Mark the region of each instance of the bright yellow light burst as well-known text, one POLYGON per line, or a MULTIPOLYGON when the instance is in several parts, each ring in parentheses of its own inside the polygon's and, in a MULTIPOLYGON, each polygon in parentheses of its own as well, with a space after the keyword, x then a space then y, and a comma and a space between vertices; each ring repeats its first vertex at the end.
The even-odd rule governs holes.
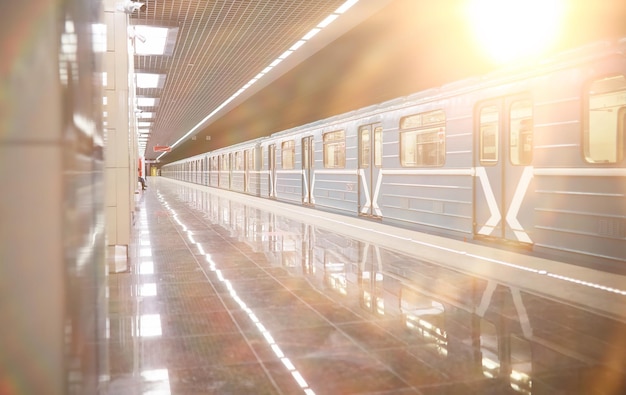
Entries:
POLYGON ((558 36, 564 16, 565 6, 565 0, 468 0, 468 14, 470 22, 479 42, 497 63, 509 63, 513 61, 526 59, 534 57, 548 50, 555 42, 558 36))

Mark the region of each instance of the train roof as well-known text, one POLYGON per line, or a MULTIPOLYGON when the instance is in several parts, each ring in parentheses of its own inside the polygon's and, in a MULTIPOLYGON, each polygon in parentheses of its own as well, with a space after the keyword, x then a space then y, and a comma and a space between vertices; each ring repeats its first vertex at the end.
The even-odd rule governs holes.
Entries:
POLYGON ((502 68, 481 76, 475 76, 418 92, 381 103, 333 116, 328 118, 274 133, 270 136, 277 138, 286 137, 293 133, 300 133, 315 129, 322 125, 332 128, 333 123, 346 122, 354 118, 372 115, 383 110, 388 111, 456 95, 525 78, 529 78, 546 72, 563 68, 616 54, 621 55, 626 55, 626 36, 616 42, 606 41, 600 41, 556 54, 541 61, 529 61, 502 68))

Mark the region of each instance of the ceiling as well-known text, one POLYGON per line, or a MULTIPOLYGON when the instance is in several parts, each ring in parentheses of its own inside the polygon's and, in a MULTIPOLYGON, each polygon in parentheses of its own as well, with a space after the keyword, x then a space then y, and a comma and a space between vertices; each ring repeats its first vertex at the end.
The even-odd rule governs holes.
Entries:
MULTIPOLYGON (((173 50, 169 55, 134 55, 135 71, 165 75, 164 83, 157 88, 137 88, 137 97, 153 97, 159 99, 155 107, 140 107, 141 112, 153 114, 138 121, 149 123, 145 158, 162 164, 348 111, 461 79, 486 73, 496 67, 481 56, 458 9, 468 0, 360 0, 236 97, 231 97, 347 1, 340 0, 144 0, 145 5, 130 14, 131 25, 169 26, 178 28, 173 50), (171 153, 154 152, 154 146, 171 146, 171 153)), ((626 36, 626 3, 622 0, 589 1, 575 2, 566 19, 565 34, 557 49, 564 49, 601 39, 626 36)))
MULTIPOLYGON (((155 159, 162 153, 153 151, 154 146, 176 146, 178 140, 195 128, 185 139, 192 139, 197 132, 341 35, 386 4, 387 0, 361 0, 339 16, 336 12, 347 0, 320 0, 308 1, 273 0, 145 0, 144 5, 130 15, 130 25, 147 25, 179 28, 171 54, 159 55, 134 55, 134 71, 165 75, 164 83, 157 88, 137 88, 136 96, 158 98, 154 107, 139 107, 139 111, 152 115, 138 119, 149 131, 145 154, 146 160, 155 159), (336 14, 338 18, 299 48, 211 117, 204 119, 214 111, 331 14, 336 14)), ((148 42, 152 37, 140 37, 148 42)))

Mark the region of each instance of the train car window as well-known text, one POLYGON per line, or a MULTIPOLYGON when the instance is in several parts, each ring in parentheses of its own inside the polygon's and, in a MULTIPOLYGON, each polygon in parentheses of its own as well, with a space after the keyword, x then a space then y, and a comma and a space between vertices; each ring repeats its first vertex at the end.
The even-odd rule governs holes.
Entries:
POLYGON ((370 130, 369 126, 362 126, 360 129, 360 147, 361 147, 360 151, 359 164, 360 162, 359 168, 369 168, 370 162, 370 147, 371 145, 370 130))
POLYGON ((584 157, 588 163, 616 163, 623 160, 624 150, 624 113, 626 106, 626 78, 622 75, 600 79, 592 82, 587 93, 587 103, 586 126, 584 132, 583 141, 584 157))
POLYGON ((229 170, 229 166, 228 155, 224 154, 222 154, 221 159, 221 167, 222 171, 224 171, 229 170))
POLYGON ((480 160, 481 164, 495 164, 498 160, 498 147, 499 125, 500 114, 496 105, 483 107, 480 112, 480 126, 479 130, 480 142, 480 160))
POLYGON ((282 161, 282 169, 294 169, 295 147, 295 142, 292 140, 283 142, 281 145, 282 161))
MULTIPOLYGON (((443 110, 439 110, 403 117, 400 121, 400 159, 402 167, 416 167, 443 166, 445 162, 445 114, 443 110)), ((382 157, 382 147, 380 147, 381 155, 382 157)))
POLYGON ((510 132, 510 140, 509 144, 510 154, 510 160, 513 165, 531 165, 533 157, 533 129, 532 102, 529 100, 520 100, 512 103, 509 116, 510 122, 509 128, 510 132))
POLYGON ((382 130, 383 130, 381 126, 379 126, 374 129, 374 164, 377 168, 382 166, 382 139, 383 135, 382 130))
POLYGON ((345 131, 341 130, 325 133, 323 136, 323 146, 324 168, 345 168, 345 131))

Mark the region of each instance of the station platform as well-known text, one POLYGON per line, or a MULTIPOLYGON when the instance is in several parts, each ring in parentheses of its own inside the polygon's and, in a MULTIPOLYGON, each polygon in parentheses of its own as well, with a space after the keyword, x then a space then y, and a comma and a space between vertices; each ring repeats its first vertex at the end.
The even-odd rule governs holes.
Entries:
POLYGON ((108 276, 108 310, 107 325, 109 380, 106 394, 581 394, 626 394, 626 276, 594 270, 392 227, 373 222, 153 176, 148 181, 148 189, 137 194, 137 210, 128 268, 122 271, 112 269, 108 276))

